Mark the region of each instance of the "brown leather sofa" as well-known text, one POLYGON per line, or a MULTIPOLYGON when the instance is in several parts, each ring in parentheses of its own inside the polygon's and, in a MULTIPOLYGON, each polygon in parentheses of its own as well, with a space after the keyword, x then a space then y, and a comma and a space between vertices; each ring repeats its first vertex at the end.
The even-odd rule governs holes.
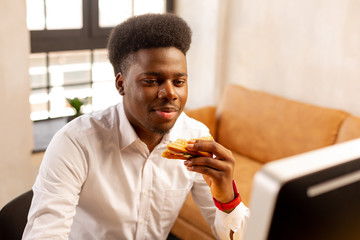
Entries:
MULTIPOLYGON (((256 172, 266 163, 275 160, 342 142, 360 137, 360 118, 351 115, 343 111, 316 106, 295 101, 231 84, 226 87, 221 100, 218 106, 212 106, 187 111, 188 115, 206 124, 217 141, 232 151, 236 160, 235 173, 235 179, 244 203, 249 206, 253 177, 256 172)), ((184 240, 189 239, 214 239, 210 229, 193 200, 190 193, 172 229, 172 233, 184 240)))

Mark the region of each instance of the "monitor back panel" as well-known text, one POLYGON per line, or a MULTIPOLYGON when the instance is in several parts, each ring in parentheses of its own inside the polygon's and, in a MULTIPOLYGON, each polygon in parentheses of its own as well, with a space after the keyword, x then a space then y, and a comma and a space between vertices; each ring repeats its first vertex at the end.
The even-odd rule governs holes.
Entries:
POLYGON ((351 240, 360 239, 360 158, 345 163, 304 176, 294 179, 284 184, 279 191, 269 232, 268 239, 273 240, 280 240, 285 239, 300 240, 320 240, 324 239, 329 240, 334 239, 351 240))

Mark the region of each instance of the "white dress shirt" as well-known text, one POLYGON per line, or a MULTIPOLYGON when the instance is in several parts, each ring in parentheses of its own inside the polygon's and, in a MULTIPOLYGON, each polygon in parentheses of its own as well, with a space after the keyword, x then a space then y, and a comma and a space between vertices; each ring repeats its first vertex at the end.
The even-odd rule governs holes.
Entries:
POLYGON ((188 117, 182 113, 169 133, 164 136, 162 140, 151 153, 144 142, 140 140, 125 115, 122 103, 105 110, 77 118, 68 124, 56 134, 49 145, 40 168, 39 174, 33 187, 34 195, 28 217, 28 222, 24 232, 23 239, 80 239, 88 240, 95 239, 166 239, 190 190, 195 201, 211 227, 214 234, 217 238, 228 239, 230 230, 236 231, 239 239, 244 228, 250 211, 242 203, 230 214, 223 213, 214 206, 209 188, 200 174, 188 171, 181 160, 167 159, 160 157, 168 142, 181 138, 187 139, 209 135, 209 131, 203 124, 188 117))

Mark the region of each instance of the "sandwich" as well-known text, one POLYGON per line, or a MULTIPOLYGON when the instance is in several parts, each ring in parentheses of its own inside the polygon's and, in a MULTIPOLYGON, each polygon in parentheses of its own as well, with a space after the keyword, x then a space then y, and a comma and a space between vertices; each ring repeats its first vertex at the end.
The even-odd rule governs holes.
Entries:
MULTIPOLYGON (((171 142, 167 145, 167 149, 162 153, 162 157, 170 159, 178 159, 187 160, 196 157, 212 157, 212 154, 208 152, 196 151, 192 151, 187 149, 188 142, 190 141, 183 139, 177 139, 176 141, 172 142, 171 142)), ((208 137, 204 137, 192 139, 190 140, 212 140, 214 139, 210 136, 208 137)))

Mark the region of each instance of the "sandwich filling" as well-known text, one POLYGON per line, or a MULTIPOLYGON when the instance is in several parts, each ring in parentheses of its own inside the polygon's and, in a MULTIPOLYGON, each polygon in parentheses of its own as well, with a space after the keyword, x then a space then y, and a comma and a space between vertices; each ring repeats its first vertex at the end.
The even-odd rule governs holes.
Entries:
MULTIPOLYGON (((190 159, 190 158, 203 156, 204 157, 212 157, 212 154, 207 152, 195 151, 191 151, 187 149, 188 141, 184 139, 177 139, 176 141, 172 142, 171 142, 167 145, 167 149, 163 152, 162 156, 165 158, 174 159, 190 159)), ((196 139, 193 140, 212 140, 214 139, 210 136, 196 139)))

